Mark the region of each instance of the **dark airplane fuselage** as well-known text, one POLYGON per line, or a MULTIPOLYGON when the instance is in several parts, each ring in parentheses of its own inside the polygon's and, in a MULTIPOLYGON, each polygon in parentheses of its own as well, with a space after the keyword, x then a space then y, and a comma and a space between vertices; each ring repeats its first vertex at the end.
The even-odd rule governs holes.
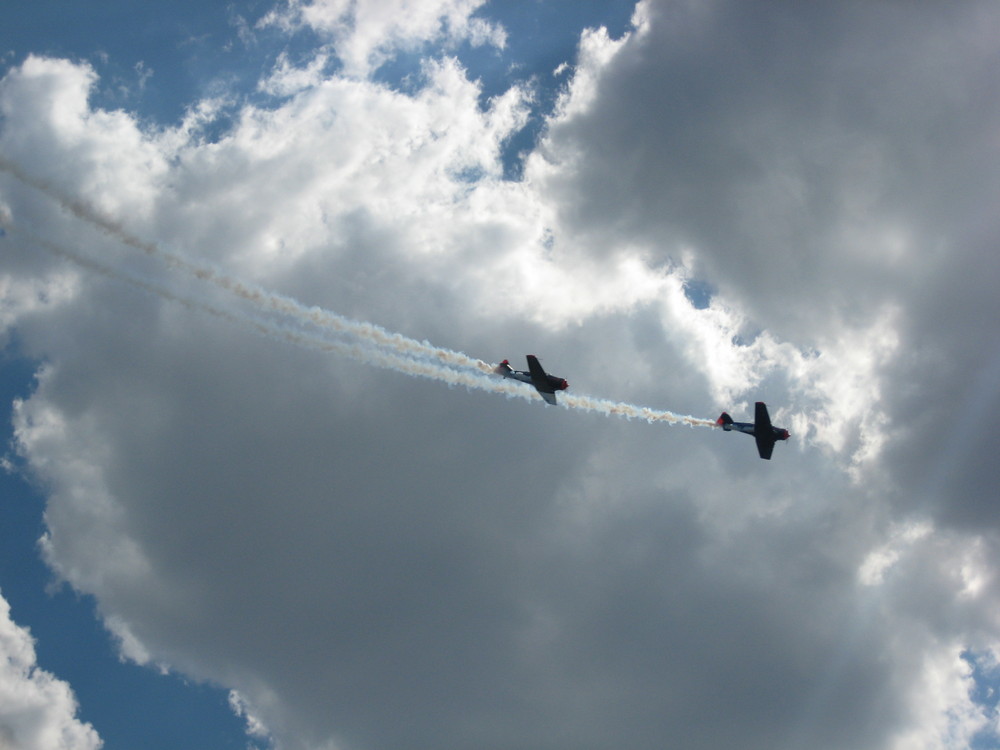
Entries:
MULTIPOLYGON (((553 392, 557 390, 564 390, 568 389, 568 383, 565 379, 546 374, 546 380, 548 384, 548 392, 553 392)), ((537 385, 536 381, 534 380, 529 372, 512 370, 508 373, 498 373, 510 378, 532 385, 537 385)))
MULTIPOLYGON (((757 435, 757 428, 754 423, 732 422, 733 423, 721 425, 724 431, 736 431, 756 437, 757 435)), ((773 436, 774 440, 785 440, 789 439, 790 435, 787 429, 770 426, 763 429, 769 430, 773 436)))

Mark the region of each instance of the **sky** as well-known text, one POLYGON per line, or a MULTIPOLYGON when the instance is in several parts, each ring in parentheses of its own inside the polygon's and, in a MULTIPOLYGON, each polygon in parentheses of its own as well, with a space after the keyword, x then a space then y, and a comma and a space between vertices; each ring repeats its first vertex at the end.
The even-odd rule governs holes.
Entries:
POLYGON ((0 386, 4 411, 0 519, 0 746, 19 748, 235 748, 261 750, 718 748, 916 750, 1000 747, 1000 527, 996 424, 1000 419, 1000 218, 1000 10, 995 3, 819 2, 368 0, 250 0, 226 4, 24 3, 0 29, 0 386), (759 400, 792 436, 762 462, 751 439, 713 427, 722 410, 748 422, 759 400), (571 385, 556 407, 489 371, 502 358, 521 370, 528 352, 571 385))

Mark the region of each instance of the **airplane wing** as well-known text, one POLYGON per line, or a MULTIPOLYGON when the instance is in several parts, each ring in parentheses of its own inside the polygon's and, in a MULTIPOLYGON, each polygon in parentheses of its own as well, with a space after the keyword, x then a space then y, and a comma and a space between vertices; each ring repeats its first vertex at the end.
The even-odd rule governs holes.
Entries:
POLYGON ((527 355, 527 360, 530 374, 533 386, 538 390, 549 403, 555 403, 554 392, 554 388, 550 383, 546 373, 535 355, 527 355), (551 396, 551 399, 547 396, 551 396))
POLYGON ((770 460, 774 447, 776 441, 767 409, 764 402, 756 402, 755 409, 755 421, 754 434, 760 458, 770 460))
MULTIPOLYGON (((776 442, 773 435, 769 425, 767 433, 756 432, 755 438, 759 455, 761 459, 770 460, 776 442)), ((758 430, 760 429, 758 421, 758 430)))
POLYGON ((756 402, 755 413, 755 432, 759 434, 763 433, 770 434, 772 430, 771 422, 768 413, 767 408, 764 402, 756 402))
POLYGON ((539 390, 539 393, 544 400, 551 405, 558 406, 556 396, 554 392, 543 391, 539 390))

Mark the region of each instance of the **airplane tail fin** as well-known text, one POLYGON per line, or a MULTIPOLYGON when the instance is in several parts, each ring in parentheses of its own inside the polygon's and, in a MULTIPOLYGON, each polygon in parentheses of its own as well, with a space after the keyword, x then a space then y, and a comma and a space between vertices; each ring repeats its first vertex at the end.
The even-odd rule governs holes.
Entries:
POLYGON ((733 420, 727 412, 723 412, 716 422, 717 425, 728 431, 733 423, 733 420))

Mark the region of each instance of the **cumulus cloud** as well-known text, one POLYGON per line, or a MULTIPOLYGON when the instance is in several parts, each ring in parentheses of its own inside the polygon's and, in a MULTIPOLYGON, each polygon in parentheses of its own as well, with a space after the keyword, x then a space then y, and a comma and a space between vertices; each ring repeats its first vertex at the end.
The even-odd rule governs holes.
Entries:
MULTIPOLYGON (((988 205, 996 195, 993 97, 995 49, 985 38, 998 22, 982 3, 955 15, 929 7, 912 14, 905 5, 799 10, 657 2, 643 4, 645 24, 624 46, 595 33, 585 40, 575 82, 540 149, 531 157, 529 173, 566 197, 560 208, 574 228, 609 239, 587 247, 603 255, 616 246, 611 237, 644 238, 652 258, 689 258, 694 276, 712 280, 721 303, 746 315, 751 337, 762 331, 817 359, 816 379, 833 372, 836 383, 797 385, 830 402, 817 404, 823 439, 840 448, 852 443, 859 460, 889 442, 897 478, 916 477, 907 464, 931 465, 938 438, 907 423, 944 424, 976 396, 986 412, 996 408, 985 393, 971 394, 968 383, 989 380, 995 339, 984 280, 997 278, 996 254, 985 250, 997 230, 988 205), (946 53, 960 45, 964 54, 946 53)), ((978 436, 952 471, 948 496, 968 496, 982 461, 975 446, 992 445, 988 435, 973 425, 978 436)), ((955 512, 982 520, 982 507, 955 512)), ((786 365, 801 372, 807 362, 786 365)))
POLYGON ((989 515, 996 385, 992 243, 996 113, 988 101, 967 117, 943 118, 955 101, 970 102, 996 55, 995 10, 976 4, 946 11, 891 4, 825 9, 643 1, 626 36, 586 31, 566 89, 517 182, 503 180, 502 145, 527 121, 527 92, 517 86, 486 103, 458 60, 429 53, 414 90, 397 91, 369 75, 393 51, 474 36, 479 3, 397 4, 385 23, 366 16, 377 4, 289 4, 267 20, 290 30, 307 23, 328 37, 305 63, 281 58, 260 84, 267 103, 242 104, 230 129, 208 141, 198 127, 216 105, 204 101, 176 128, 149 128, 128 112, 104 112, 87 103, 95 73, 86 65, 32 56, 0 82, 0 152, 21 169, 171 252, 263 288, 492 362, 533 351, 581 392, 713 417, 724 407, 740 419, 762 398, 794 437, 766 464, 743 436, 621 421, 413 380, 233 326, 237 312, 298 331, 300 325, 156 261, 5 171, 0 186, 13 230, 5 237, 3 325, 16 329, 23 353, 44 362, 34 393, 15 407, 16 449, 48 490, 43 554, 57 574, 93 597, 126 656, 230 687, 233 710, 285 748, 660 747, 683 738, 684 747, 957 747, 988 727, 988 711, 974 699, 969 653, 996 653, 996 519, 989 515), (73 264, 44 248, 64 248, 170 291, 161 295, 73 264), (967 42, 943 56, 942 35, 967 42))
POLYGON ((455 44, 464 40, 475 46, 487 44, 502 48, 506 40, 503 27, 473 15, 485 4, 485 0, 377 0, 361 3, 338 0, 291 0, 285 7, 274 10, 262 19, 261 26, 274 25, 290 30, 306 26, 329 40, 347 75, 365 77, 400 51, 418 50, 431 42, 455 44))
POLYGON ((78 707, 72 690, 68 684, 37 666, 33 640, 27 629, 20 627, 11 619, 10 606, 4 598, 0 596, 0 745, 19 750, 95 750, 103 744, 94 728, 76 717, 78 707))

